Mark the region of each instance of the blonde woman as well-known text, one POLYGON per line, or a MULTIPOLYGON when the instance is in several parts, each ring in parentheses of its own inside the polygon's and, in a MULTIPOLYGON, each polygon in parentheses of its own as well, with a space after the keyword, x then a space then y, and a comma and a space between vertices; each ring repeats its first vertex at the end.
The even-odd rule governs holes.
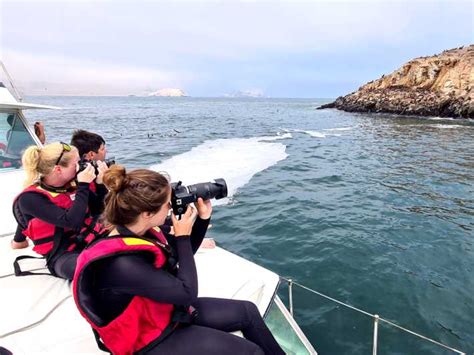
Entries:
MULTIPOLYGON (((79 154, 76 148, 65 143, 60 142, 48 144, 43 147, 33 146, 28 147, 24 153, 22 159, 23 167, 26 173, 25 188, 16 198, 13 205, 13 211, 18 224, 17 231, 11 245, 15 249, 28 247, 27 237, 34 243, 33 250, 46 258, 49 270, 55 276, 71 280, 74 274, 77 257, 79 253, 94 236, 101 227, 96 221, 102 209, 104 198, 108 190, 101 184, 104 172, 108 169, 106 164, 98 161, 98 172, 97 177, 94 167, 89 165, 83 170, 79 172, 79 154), (94 179, 98 187, 94 194, 89 187, 94 179)), ((17 275, 28 274, 20 270, 17 261, 15 267, 17 275)))

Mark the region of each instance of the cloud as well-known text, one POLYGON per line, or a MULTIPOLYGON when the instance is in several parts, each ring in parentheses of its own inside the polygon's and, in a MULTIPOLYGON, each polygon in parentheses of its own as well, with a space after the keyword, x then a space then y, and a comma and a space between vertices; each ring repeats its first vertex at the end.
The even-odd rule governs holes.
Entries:
POLYGON ((365 0, 276 2, 260 1, 215 1, 211 2, 127 1, 0 1, 0 48, 3 59, 14 76, 32 93, 93 94, 121 95, 130 93, 139 94, 169 87, 181 88, 191 95, 217 95, 253 87, 264 88, 267 95, 310 95, 308 88, 317 87, 322 91, 332 85, 334 93, 341 94, 398 67, 411 58, 433 54, 471 42, 472 26, 472 5, 465 1, 400 0, 388 1, 365 0))
POLYGON ((121 65, 91 60, 83 60, 65 56, 28 53, 7 49, 2 51, 2 58, 10 73, 22 89, 31 95, 39 94, 94 95, 116 95, 141 94, 163 87, 182 87, 196 79, 194 74, 159 70, 127 65, 121 65))
MULTIPOLYGON (((293 53, 304 51, 337 53, 341 50, 356 49, 369 43, 399 43, 408 38, 419 38, 422 33, 433 32, 438 26, 426 26, 431 16, 443 3, 434 1, 428 5, 423 1, 406 2, 402 1, 338 1, 330 2, 320 1, 291 3, 287 2, 244 2, 178 3, 141 1, 135 2, 100 2, 41 3, 9 2, 4 6, 3 24, 5 47, 27 51, 36 50, 52 53, 59 50, 68 55, 76 57, 87 57, 91 54, 102 59, 134 60, 142 66, 158 57, 165 65, 172 65, 177 57, 194 56, 225 60, 245 60, 259 53, 276 51, 293 53), (18 19, 27 17, 28 21, 18 25, 18 19)), ((435 13, 434 19, 440 15, 435 13)))

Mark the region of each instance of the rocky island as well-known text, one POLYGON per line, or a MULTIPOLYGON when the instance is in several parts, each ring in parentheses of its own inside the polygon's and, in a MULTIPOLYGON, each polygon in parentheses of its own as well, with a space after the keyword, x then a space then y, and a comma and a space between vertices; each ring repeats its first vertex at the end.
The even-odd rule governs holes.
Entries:
POLYGON ((394 72, 388 75, 384 75, 379 79, 367 83, 354 92, 342 97, 337 98, 334 102, 323 105, 317 109, 334 108, 351 112, 372 112, 389 113, 409 115, 434 116, 460 118, 474 118, 474 93, 471 88, 474 81, 474 45, 444 51, 437 55, 413 59, 394 72))

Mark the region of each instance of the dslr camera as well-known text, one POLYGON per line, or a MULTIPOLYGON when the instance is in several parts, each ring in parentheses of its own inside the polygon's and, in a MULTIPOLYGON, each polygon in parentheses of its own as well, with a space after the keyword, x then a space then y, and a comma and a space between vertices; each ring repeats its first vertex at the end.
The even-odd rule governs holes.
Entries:
POLYGON ((173 183, 171 183, 172 193, 171 201, 172 205, 173 213, 178 216, 184 214, 187 208, 188 204, 196 202, 200 196, 203 200, 216 199, 227 197, 228 192, 226 183, 224 179, 220 178, 213 181, 215 182, 209 182, 194 184, 195 185, 184 186, 181 181, 173 183))
MULTIPOLYGON (((87 165, 87 163, 91 164, 94 167, 96 176, 98 173, 98 167, 97 162, 93 160, 90 160, 83 158, 79 161, 79 169, 77 173, 78 173, 86 169, 87 165)), ((113 159, 107 159, 103 162, 109 167, 115 164, 115 160, 113 159)))

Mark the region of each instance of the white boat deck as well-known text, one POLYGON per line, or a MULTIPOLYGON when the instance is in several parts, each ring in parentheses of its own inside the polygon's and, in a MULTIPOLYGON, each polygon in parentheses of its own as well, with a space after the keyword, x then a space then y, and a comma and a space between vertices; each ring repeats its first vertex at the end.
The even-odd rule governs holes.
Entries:
MULTIPOLYGON (((1 173, 0 196, 0 213, 2 217, 0 225, 0 346, 16 354, 87 354, 102 353, 97 347, 91 328, 78 312, 71 294, 70 282, 47 275, 40 275, 16 277, 13 272, 13 260, 20 255, 36 255, 30 248, 12 251, 10 244, 16 225, 12 212, 12 203, 14 198, 22 189, 24 171, 3 166, 1 173)), ((277 318, 273 317, 280 326, 284 324, 282 337, 274 333, 276 338, 287 345, 288 353, 316 353, 279 299, 275 294, 279 284, 278 275, 247 260, 218 247, 211 249, 200 249, 195 256, 199 280, 199 296, 247 300, 254 302, 263 316, 275 300, 277 318), (288 328, 293 333, 287 334, 288 328)), ((5 121, 13 112, 21 122, 19 137, 8 138, 7 151, 11 141, 19 140, 25 145, 40 143, 21 112, 25 109, 46 109, 55 107, 42 105, 28 104, 18 101, 4 86, 0 84, 0 114, 4 115, 5 121)), ((32 260, 21 261, 22 270, 47 272, 44 260, 32 260)), ((5 132, 10 131, 11 127, 4 125, 5 132)), ((7 152, 2 152, 3 156, 7 158, 7 152)), ((0 66, 6 71, 0 60, 0 66)), ((195 171, 186 166, 189 171, 195 171)))
MULTIPOLYGON (((71 294, 70 284, 64 280, 50 276, 42 275, 15 277, 13 273, 12 263, 16 256, 28 254, 35 255, 30 248, 21 250, 12 250, 9 245, 12 236, 0 238, 0 316, 0 345, 17 354, 46 353, 50 354, 81 353, 101 353, 96 344, 90 327, 78 313, 71 294)), ((213 249, 201 249, 196 253, 199 281, 199 296, 207 296, 249 300, 256 303, 262 315, 267 309, 279 284, 278 275, 221 248, 217 247, 213 249)), ((44 260, 23 260, 21 264, 24 270, 44 267, 44 260)))

